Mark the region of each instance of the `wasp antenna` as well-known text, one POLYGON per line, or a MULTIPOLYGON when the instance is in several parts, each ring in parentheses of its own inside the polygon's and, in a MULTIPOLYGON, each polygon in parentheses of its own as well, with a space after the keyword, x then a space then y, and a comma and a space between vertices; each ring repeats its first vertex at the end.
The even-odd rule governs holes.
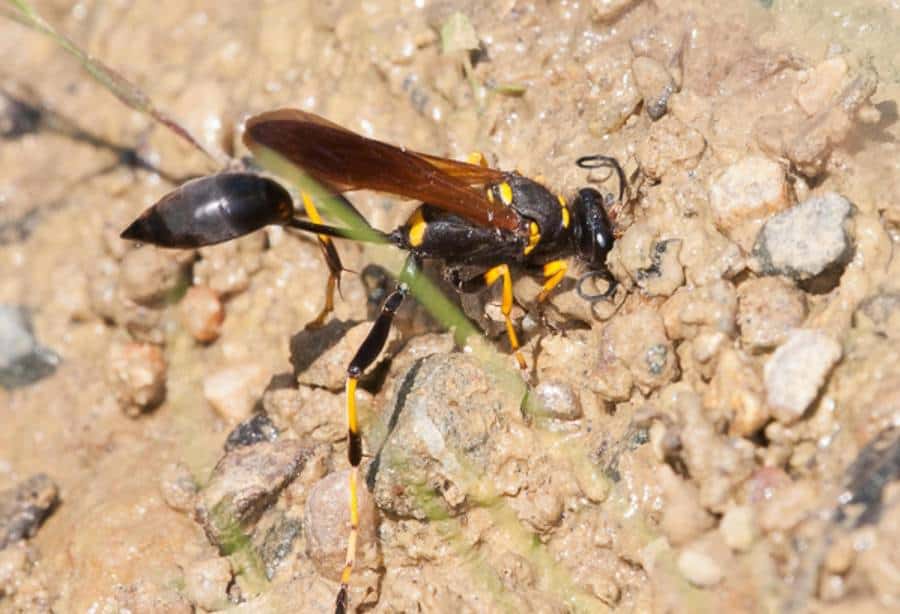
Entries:
POLYGON ((618 284, 617 280, 607 270, 595 270, 593 271, 588 271, 579 278, 576 285, 577 294, 583 299, 591 303, 603 301, 610 301, 614 297, 618 284), (594 278, 600 278, 606 281, 609 285, 607 289, 603 292, 592 294, 585 291, 583 286, 586 281, 594 278))
POLYGON ((613 157, 598 154, 594 155, 580 157, 576 161, 576 165, 584 169, 607 168, 611 168, 615 171, 619 185, 619 189, 618 202, 621 202, 626 188, 626 181, 624 172, 619 162, 613 157))

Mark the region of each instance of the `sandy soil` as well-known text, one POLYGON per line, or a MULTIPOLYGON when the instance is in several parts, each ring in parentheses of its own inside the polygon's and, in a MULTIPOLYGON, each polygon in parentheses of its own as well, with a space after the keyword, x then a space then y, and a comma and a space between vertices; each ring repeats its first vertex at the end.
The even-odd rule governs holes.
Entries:
MULTIPOLYGON (((621 286, 613 301, 589 305, 574 292, 577 267, 541 313, 533 303, 539 283, 522 275, 515 289, 532 393, 526 405, 507 376, 485 368, 415 306, 405 307, 390 347, 360 393, 367 457, 360 558, 351 593, 353 608, 381 612, 706 612, 886 612, 900 609, 900 349, 900 257, 899 5, 888 0, 737 2, 606 0, 563 2, 402 2, 198 2, 36 2, 46 19, 133 81, 205 142, 241 158, 241 122, 251 114, 286 105, 307 109, 369 136, 452 158, 483 150, 493 166, 522 172, 569 196, 583 184, 615 192, 614 178, 575 167, 578 156, 600 153, 620 159, 629 178, 628 202, 617 218, 617 244, 608 261, 621 286), (457 11, 473 29, 448 37, 457 11)), ((321 330, 304 330, 320 309, 327 274, 315 241, 272 229, 214 248, 170 253, 121 241, 119 231, 181 180, 217 170, 206 159, 144 116, 124 108, 47 39, 6 20, 0 23, 0 273, 0 303, 27 308, 37 340, 61 358, 55 372, 32 384, 0 390, 0 612, 302 612, 331 610, 343 557, 346 512, 343 374, 384 288, 347 274, 333 320, 321 330), (10 95, 35 105, 42 117, 15 115, 10 95)), ((379 194, 356 194, 352 201, 380 228, 393 229, 414 206, 379 194)), ((464 304, 511 368, 496 295, 464 304)), ((347 269, 396 264, 397 254, 340 244, 347 269)))

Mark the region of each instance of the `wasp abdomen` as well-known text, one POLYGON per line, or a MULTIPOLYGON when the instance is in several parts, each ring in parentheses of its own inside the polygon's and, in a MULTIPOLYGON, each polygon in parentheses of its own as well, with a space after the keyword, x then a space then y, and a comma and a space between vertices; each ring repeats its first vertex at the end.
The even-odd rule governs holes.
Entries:
POLYGON ((146 211, 120 234, 122 238, 173 248, 191 248, 219 243, 245 235, 271 224, 284 224, 291 220, 293 210, 292 199, 286 190, 275 181, 252 173, 224 173, 190 181, 168 194, 146 211))

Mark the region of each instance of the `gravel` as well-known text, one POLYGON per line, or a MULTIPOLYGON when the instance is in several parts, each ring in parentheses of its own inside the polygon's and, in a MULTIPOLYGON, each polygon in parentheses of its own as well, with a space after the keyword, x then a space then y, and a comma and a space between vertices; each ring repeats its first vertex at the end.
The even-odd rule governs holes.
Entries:
POLYGON ((58 501, 58 487, 46 474, 37 474, 0 493, 0 549, 20 540, 32 537, 52 510, 58 501))
POLYGON ((737 240, 758 229, 760 221, 772 214, 782 211, 790 205, 788 186, 784 169, 775 161, 759 155, 753 155, 744 158, 731 165, 712 181, 709 190, 709 201, 715 223, 730 238, 737 240), (744 224, 750 224, 750 230, 742 233, 744 224))
POLYGON ((389 421, 396 420, 375 460, 378 470, 375 476, 374 495, 380 509, 396 515, 424 519, 437 515, 458 514, 471 504, 470 497, 485 487, 480 481, 483 475, 492 475, 504 430, 506 412, 518 412, 518 400, 508 393, 471 358, 462 354, 433 355, 416 363, 399 379, 385 413, 389 421))
POLYGON ((782 277, 764 277, 745 281, 739 286, 737 292, 738 305, 737 322, 740 329, 741 341, 744 346, 752 351, 764 350, 782 344, 792 330, 801 326, 806 317, 807 311, 805 294, 782 277))
POLYGON ((107 366, 108 376, 120 407, 127 415, 135 417, 158 406, 164 400, 166 393, 166 385, 167 363, 162 349, 156 344, 133 342, 125 344, 116 344, 111 347, 107 366))
POLYGON ((218 293, 210 288, 203 286, 192 286, 187 292, 179 305, 184 326, 192 337, 200 343, 210 343, 216 340, 220 334, 225 315, 224 305, 218 293))
POLYGON ((217 413, 229 424, 236 424, 248 418, 251 414, 257 402, 260 398, 269 379, 269 375, 260 364, 245 364, 227 367, 209 375, 203 380, 203 392, 206 399, 217 413))
POLYGON ((644 106, 649 117, 654 120, 661 118, 666 113, 669 98, 676 91, 677 87, 672 77, 663 65, 658 61, 650 57, 640 56, 635 58, 632 64, 632 69, 637 87, 644 99, 644 106))
POLYGON ((827 334, 816 330, 799 329, 792 332, 785 343, 778 347, 766 363, 764 369, 764 378, 767 401, 776 419, 783 423, 792 423, 801 417, 817 396, 829 373, 841 357, 842 351, 841 345, 827 334))
POLYGON ((854 210, 853 205, 844 197, 832 191, 819 196, 814 196, 767 221, 755 242, 752 253, 756 260, 755 267, 764 275, 783 275, 799 282, 804 282, 804 287, 812 291, 820 292, 829 290, 836 285, 844 268, 852 256, 853 244, 847 227, 854 210))
POLYGON ((0 305, 0 386, 11 388, 26 386, 54 373, 60 361, 59 356, 50 349, 43 346, 35 338, 28 313, 23 307, 8 305, 0 305))
POLYGON ((724 572, 715 560, 711 557, 701 552, 689 549, 684 549, 678 557, 677 562, 678 569, 685 578, 691 583, 699 587, 706 588, 714 586, 720 582, 724 576, 724 572))
POLYGON ((301 472, 311 451, 296 440, 279 440, 274 442, 264 442, 231 450, 217 464, 206 486, 201 490, 195 512, 210 541, 227 553, 239 545, 240 537, 235 532, 235 527, 244 533, 250 533, 263 514, 274 504, 282 490, 301 472))
POLYGON ((278 431, 266 413, 257 413, 240 423, 231 431, 226 439, 225 446, 225 451, 228 452, 239 447, 251 445, 265 441, 271 442, 278 438, 278 431))

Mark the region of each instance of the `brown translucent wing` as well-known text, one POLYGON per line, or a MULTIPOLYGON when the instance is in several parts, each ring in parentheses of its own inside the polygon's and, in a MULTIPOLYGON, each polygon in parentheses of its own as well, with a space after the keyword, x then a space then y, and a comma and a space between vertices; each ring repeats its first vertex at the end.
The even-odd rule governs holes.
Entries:
POLYGON ((293 109, 280 109, 255 116, 247 120, 244 141, 251 150, 259 146, 271 149, 331 188, 342 192, 363 189, 385 192, 428 203, 482 225, 516 230, 519 220, 517 214, 503 205, 489 202, 482 186, 503 180, 504 174, 497 170, 421 154, 361 136, 313 114, 293 109))

